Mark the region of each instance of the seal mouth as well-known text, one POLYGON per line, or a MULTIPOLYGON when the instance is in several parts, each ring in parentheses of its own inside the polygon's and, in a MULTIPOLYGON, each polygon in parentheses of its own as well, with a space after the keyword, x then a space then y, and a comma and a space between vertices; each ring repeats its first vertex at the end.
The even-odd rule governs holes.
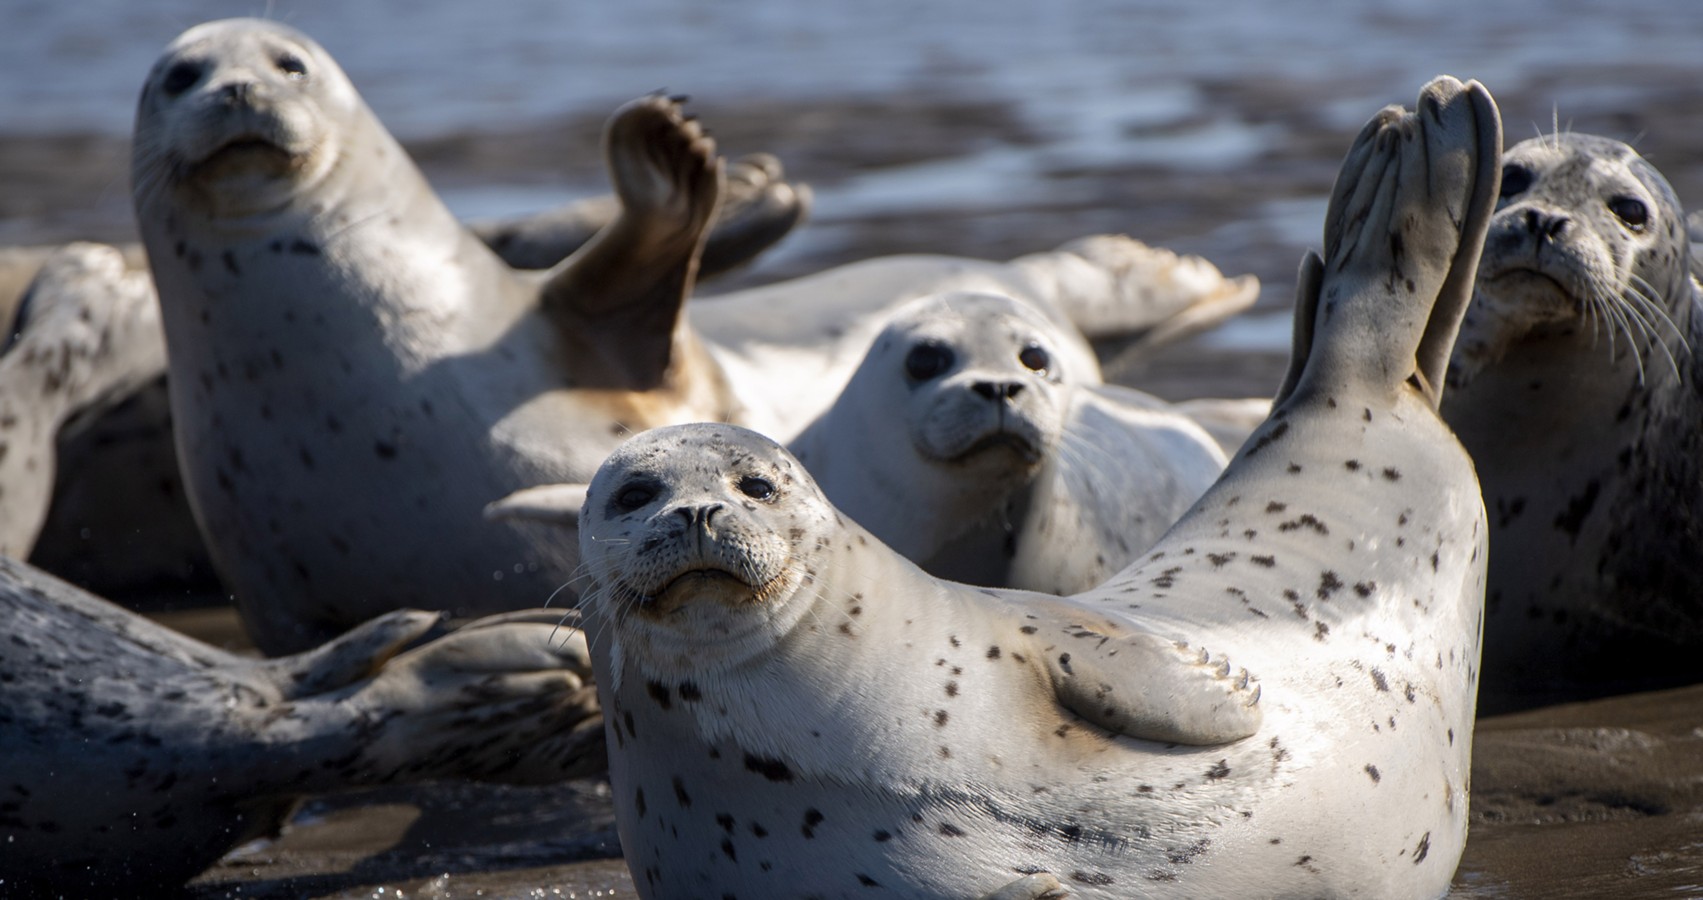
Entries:
POLYGON ((940 457, 940 461, 950 463, 964 463, 993 453, 1008 454, 1031 466, 1039 463, 1043 456, 1042 448, 1030 437, 1013 431, 999 430, 980 437, 957 452, 940 457))

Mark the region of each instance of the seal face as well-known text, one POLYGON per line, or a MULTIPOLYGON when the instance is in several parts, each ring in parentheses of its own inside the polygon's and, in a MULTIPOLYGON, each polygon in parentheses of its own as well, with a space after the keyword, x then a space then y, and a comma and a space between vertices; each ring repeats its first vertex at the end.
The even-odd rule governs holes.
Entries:
POLYGON ((1486 698, 1493 709, 1693 681, 1699 672, 1695 651, 1703 642, 1703 577, 1686 561, 1703 549, 1696 523, 1703 518, 1703 441, 1695 424, 1703 414, 1696 349, 1703 337, 1684 212, 1666 180, 1629 146, 1606 138, 1571 133, 1526 140, 1505 157, 1501 196, 1457 349, 1451 360, 1445 416, 1474 456, 1494 520, 1487 613, 1486 698))
POLYGON ((1078 335, 1011 297, 990 293, 951 292, 918 299, 894 314, 833 406, 791 445, 831 501, 889 546, 937 575, 970 583, 1067 593, 1097 585, 1144 550, 1215 480, 1225 461, 1208 437, 1154 399, 1130 390, 1103 388, 1092 354, 1078 335), (1115 494, 1100 490, 1109 483, 1121 486, 1115 494))
POLYGON ((829 507, 789 455, 768 439, 725 425, 682 425, 639 434, 608 460, 585 494, 580 536, 588 577, 587 628, 611 749, 611 779, 623 847, 641 896, 852 894, 880 887, 909 896, 974 897, 1047 872, 1077 897, 1122 898, 1162 885, 1186 895, 1435 896, 1446 890, 1463 842, 1485 555, 1484 513, 1470 461, 1434 411, 1450 341, 1464 309, 1495 194, 1501 127, 1484 89, 1442 78, 1426 87, 1416 116, 1386 109, 1352 147, 1328 215, 1325 258, 1311 257, 1302 271, 1294 364, 1272 412, 1218 482, 1152 551, 1101 588, 1067 598, 969 587, 927 576, 829 507), (746 555, 756 576, 696 593, 679 575, 746 555), (761 596, 750 586, 773 571, 772 554, 793 587, 761 596), (657 584, 674 584, 665 603, 654 603, 657 584), (654 575, 640 556, 671 561, 654 575))

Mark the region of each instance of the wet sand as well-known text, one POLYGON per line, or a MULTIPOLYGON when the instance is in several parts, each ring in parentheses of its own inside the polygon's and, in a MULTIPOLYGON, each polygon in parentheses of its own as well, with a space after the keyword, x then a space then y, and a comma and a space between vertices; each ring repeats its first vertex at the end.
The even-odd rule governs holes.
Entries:
MULTIPOLYGON (((1002 98, 942 90, 819 99, 703 97, 696 107, 730 155, 768 149, 818 192, 816 219, 769 257, 720 288, 767 281, 885 252, 946 252, 998 258, 1043 249, 1094 231, 1116 231, 1211 259, 1229 273, 1254 272, 1265 283, 1258 312, 1279 316, 1286 310, 1298 254, 1317 239, 1325 199, 1345 146, 1372 108, 1363 96, 1394 79, 1385 71, 1353 84, 1332 75, 1250 77, 1244 72, 1193 78, 1189 114, 1121 129, 1155 145, 1191 141, 1226 120, 1260 135, 1257 149, 1224 163, 1179 166, 1174 159, 1050 159, 1057 133, 1002 98), (1009 191, 1000 191, 1003 160, 1029 166, 1009 191)), ((1703 686, 1483 719, 1476 734, 1471 837, 1456 882, 1457 897, 1703 897, 1703 686)), ((621 897, 634 895, 617 853, 606 791, 587 781, 546 789, 458 785, 369 791, 307 802, 278 840, 241 847, 195 882, 187 897, 621 897)), ((1651 58, 1588 66, 1540 65, 1492 87, 1502 105, 1511 143, 1549 125, 1557 104, 1562 125, 1632 140, 1694 205, 1703 202, 1703 80, 1689 63, 1651 58)), ((601 111, 502 128, 444 132, 408 142, 431 178, 458 209, 472 215, 539 207, 602 186, 596 151, 601 111)), ((0 136, 0 244, 129 238, 126 142, 106 132, 0 136)), ((1169 398, 1269 395, 1285 365, 1281 342, 1243 346, 1209 335, 1166 350, 1119 374, 1123 380, 1169 398)), ((220 642, 240 642, 228 611, 177 613, 169 621, 220 642)), ((1410 102, 1416 83, 1402 82, 1377 102, 1410 102)))

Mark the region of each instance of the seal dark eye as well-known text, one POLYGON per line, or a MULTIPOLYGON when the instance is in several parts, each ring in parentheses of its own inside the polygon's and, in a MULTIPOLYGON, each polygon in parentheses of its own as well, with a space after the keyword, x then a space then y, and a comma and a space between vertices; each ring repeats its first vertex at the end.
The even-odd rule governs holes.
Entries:
POLYGON ((1529 189, 1533 180, 1533 175, 1530 169, 1516 164, 1507 164, 1503 168, 1501 179, 1500 198, 1505 200, 1523 193, 1529 189))
POLYGON ((747 496, 760 501, 767 501, 775 495, 775 487, 771 482, 758 476, 748 475, 741 478, 737 485, 739 490, 747 496))
POLYGON ((911 380, 924 381, 937 377, 950 368, 954 361, 954 356, 950 349, 940 343, 931 341, 918 344, 912 347, 905 360, 906 371, 911 380))
POLYGON ((165 75, 160 84, 161 88, 167 95, 175 97, 187 90, 200 80, 203 74, 203 69, 200 65, 189 62, 179 62, 171 67, 165 75))
POLYGON ((647 482, 628 483, 617 491, 612 501, 611 505, 619 511, 628 512, 641 508, 654 500, 657 495, 657 490, 654 484, 647 482))
POLYGON ((295 54, 285 53, 277 58, 276 63, 277 68, 291 80, 298 81, 304 80, 307 76, 307 68, 305 62, 295 54))
POLYGON ((1622 196, 1611 199, 1608 203, 1609 209, 1633 232, 1640 233, 1645 230, 1649 219, 1647 207, 1643 202, 1635 198, 1622 196))
POLYGON ((1031 343, 1022 350, 1018 356, 1020 362, 1026 367, 1037 372, 1045 372, 1049 369, 1051 362, 1050 356, 1044 348, 1037 344, 1031 343))

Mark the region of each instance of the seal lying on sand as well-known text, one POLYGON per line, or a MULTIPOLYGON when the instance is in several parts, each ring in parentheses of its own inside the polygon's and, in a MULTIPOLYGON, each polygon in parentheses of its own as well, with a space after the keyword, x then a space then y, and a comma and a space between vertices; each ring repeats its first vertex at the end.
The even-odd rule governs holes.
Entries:
POLYGON ((559 611, 516 613, 484 620, 405 652, 403 648, 435 628, 439 615, 404 610, 382 617, 311 653, 265 661, 233 656, 150 622, 11 560, 0 558, 0 603, 9 635, 0 644, 0 680, 6 698, 0 720, 0 883, 6 896, 129 894, 181 884, 233 847, 273 826, 295 796, 356 786, 457 777, 544 783, 596 770, 602 762, 602 745, 583 641, 555 631, 559 611))
POLYGON ((1703 323, 1684 215, 1671 187, 1651 165, 1624 143, 1582 134, 1561 134, 1523 141, 1506 154, 1500 205, 1491 226, 1472 303, 1451 361, 1448 398, 1442 411, 1476 461, 1493 527, 1486 621, 1485 689, 1495 706, 1563 700, 1694 681, 1703 674, 1703 402, 1703 323))
POLYGON ((1001 284, 1058 314, 1127 327, 1159 326, 1252 301, 1254 284, 1201 278, 1202 266, 1109 238, 1004 264, 930 258, 879 262, 707 304, 688 321, 681 313, 719 193, 719 164, 710 140, 667 99, 655 96, 626 106, 610 124, 607 156, 623 212, 589 244, 550 272, 530 276, 507 267, 453 219, 328 55, 304 35, 274 23, 239 20, 198 25, 170 45, 147 79, 139 104, 134 145, 135 206, 164 311, 178 443, 192 505, 257 644, 269 652, 300 648, 383 610, 405 605, 475 611, 536 603, 569 580, 578 554, 535 526, 487 525, 478 516, 483 503, 532 483, 586 481, 622 434, 673 421, 740 421, 792 434, 820 412, 854 366, 883 309, 952 281, 1001 284))
POLYGON ((1293 363, 1271 414, 1216 484, 1149 554, 1099 589, 1069 598, 971 588, 928 577, 830 507, 798 463, 773 442, 730 426, 687 425, 640 434, 611 456, 588 488, 580 534, 589 583, 582 600, 611 751, 610 770, 623 848, 644 897, 846 895, 877 887, 916 897, 971 897, 1034 873, 1051 873, 1077 897, 1121 898, 1156 890, 1199 896, 1441 896, 1466 836, 1467 791, 1485 561, 1485 516, 1470 460, 1435 412, 1445 366, 1496 195, 1501 123, 1485 89, 1442 77, 1421 92, 1417 114, 1383 110, 1351 148, 1328 211, 1324 259, 1310 255, 1301 269, 1293 363))
POLYGON ((63 425, 76 414, 133 390, 151 378, 165 363, 165 349, 159 330, 158 310, 146 272, 127 270, 119 251, 99 244, 72 244, 50 256, 25 294, 9 346, 0 341, 0 554, 20 558, 28 553, 47 513, 56 465, 56 441, 63 425))

